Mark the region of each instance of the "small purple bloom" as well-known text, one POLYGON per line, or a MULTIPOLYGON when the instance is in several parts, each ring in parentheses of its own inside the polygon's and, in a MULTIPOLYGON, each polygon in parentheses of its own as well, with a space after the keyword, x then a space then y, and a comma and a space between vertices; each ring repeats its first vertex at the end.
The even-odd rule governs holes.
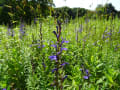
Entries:
MULTIPOLYGON (((42 45, 42 48, 46 47, 44 46, 46 45, 42 45)), ((39 45, 38 48, 41 48, 39 45)))
POLYGON ((54 56, 50 56, 48 57, 52 60, 57 60, 57 59, 56 55, 52 55, 54 56))
POLYGON ((67 48, 61 48, 61 51, 65 50, 66 52, 67 48))
POLYGON ((53 32, 57 38, 57 34, 56 31, 53 31, 53 32))
POLYGON ((57 48, 57 45, 51 45, 52 47, 57 48))
POLYGON ((37 47, 40 48, 40 46, 37 47))
POLYGON ((45 45, 42 45, 42 47, 45 47, 45 45))
POLYGON ((80 71, 83 71, 82 67, 81 69, 80 67, 80 71))
POLYGON ((80 70, 83 74, 84 70, 81 68, 80 69, 80 70))
POLYGON ((107 33, 109 35, 113 35, 111 33, 107 33))
POLYGON ((66 62, 65 62, 61 64, 61 66, 65 66, 66 64, 70 64, 66 62))
POLYGON ((89 78, 89 76, 85 76, 82 78, 87 79, 89 78))
POLYGON ((63 79, 63 80, 67 78, 68 76, 69 75, 65 75, 63 79))
POLYGON ((82 28, 79 28, 79 32, 81 33, 82 32, 82 28))
POLYGON ((8 27, 8 32, 7 32, 9 36, 13 36, 12 37, 14 36, 14 32, 13 29, 9 28, 8 27))
POLYGON ((42 64, 44 68, 46 67, 45 63, 43 62, 42 64))
POLYGON ((8 28, 8 35, 11 35, 11 28, 8 28))
POLYGON ((60 43, 69 43, 69 41, 66 41, 64 40, 60 43))
POLYGON ((5 88, 1 89, 4 90, 8 90, 5 88))
POLYGON ((52 73, 53 73, 59 69, 56 68, 54 69, 52 69, 52 73))
POLYGON ((57 24, 60 25, 61 25, 61 23, 58 19, 57 21, 57 24))
POLYGON ((88 76, 89 71, 86 69, 85 71, 88 76))
POLYGON ((57 55, 59 55, 63 52, 59 51, 61 52, 57 52, 57 55))

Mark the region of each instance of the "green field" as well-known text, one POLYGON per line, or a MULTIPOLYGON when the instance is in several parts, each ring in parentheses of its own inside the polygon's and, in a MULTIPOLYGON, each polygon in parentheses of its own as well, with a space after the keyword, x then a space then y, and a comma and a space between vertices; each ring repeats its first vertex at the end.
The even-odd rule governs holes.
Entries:
MULTIPOLYGON (((49 56, 57 54, 56 53, 55 47, 51 47, 56 43, 56 37, 52 31, 57 31, 56 26, 58 26, 54 18, 50 17, 41 22, 37 21, 37 24, 31 23, 33 24, 29 25, 23 23, 15 28, 9 28, 6 26, 0 26, 0 90, 4 88, 8 90, 57 90, 54 83, 56 79, 56 72, 59 71, 58 77, 58 83, 62 85, 63 90, 120 90, 120 33, 120 21, 117 17, 113 20, 109 19, 110 20, 100 19, 86 19, 82 18, 71 20, 67 23, 62 22, 61 28, 61 32, 60 41, 64 39, 69 42, 63 44, 64 49, 68 50, 63 50, 59 57, 61 67, 59 70, 53 71, 56 67, 56 60, 51 60, 49 56), (61 65, 63 61, 66 65, 61 65), (62 84, 60 80, 63 80, 62 84)), ((62 90, 62 89, 58 89, 58 90, 62 90)))

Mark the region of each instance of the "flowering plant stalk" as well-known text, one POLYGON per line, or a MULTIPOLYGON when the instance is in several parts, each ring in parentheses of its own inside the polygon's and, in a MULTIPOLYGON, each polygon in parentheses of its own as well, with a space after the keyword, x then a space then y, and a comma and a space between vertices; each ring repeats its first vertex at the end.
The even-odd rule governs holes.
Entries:
POLYGON ((55 79, 53 84, 52 85, 52 86, 56 86, 56 90, 62 90, 63 89, 63 85, 62 85, 65 79, 66 77, 67 79, 67 75, 63 76, 63 72, 64 71, 60 72, 60 69, 64 69, 62 68, 67 64, 69 64, 67 62, 63 62, 61 59, 61 55, 63 50, 67 50, 67 48, 63 48, 63 43, 68 43, 68 41, 66 41, 63 39, 61 39, 61 22, 59 21, 57 21, 58 25, 56 28, 57 28, 57 32, 55 31, 52 32, 55 34, 57 41, 58 42, 54 45, 51 46, 54 47, 56 50, 56 54, 55 52, 56 55, 49 56, 49 57, 52 61, 55 60, 55 69, 52 70, 53 73, 55 73, 55 79))

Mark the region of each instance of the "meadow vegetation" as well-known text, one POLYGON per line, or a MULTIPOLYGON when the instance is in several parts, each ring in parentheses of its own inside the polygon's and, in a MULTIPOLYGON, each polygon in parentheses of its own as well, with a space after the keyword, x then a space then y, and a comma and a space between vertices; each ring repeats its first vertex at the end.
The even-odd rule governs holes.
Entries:
MULTIPOLYGON (((69 41, 69 43, 63 44, 67 49, 63 50, 60 59, 64 62, 68 62, 62 66, 65 66, 61 69, 60 67, 60 72, 62 72, 63 77, 67 76, 62 84, 63 85, 63 89, 68 90, 74 90, 72 89, 80 90, 78 89, 86 90, 84 89, 91 90, 103 90, 107 89, 111 90, 116 89, 120 90, 120 82, 119 84, 120 76, 119 62, 120 58, 119 54, 120 52, 120 40, 119 42, 120 34, 120 22, 118 18, 111 20, 99 20, 79 18, 79 19, 72 20, 67 23, 62 23, 61 28, 61 41, 63 37, 65 41, 69 41)), ((0 70, 0 79, 0 88, 7 88, 7 90, 13 89, 24 90, 26 89, 31 90, 38 90, 55 89, 54 84, 53 86, 55 76, 54 71, 56 59, 51 60, 50 56, 56 53, 56 51, 54 47, 54 43, 56 43, 56 37, 53 32, 57 30, 56 25, 58 26, 53 18, 49 17, 42 22, 37 21, 35 24, 33 22, 30 26, 23 23, 15 28, 14 29, 8 28, 5 26, 1 26, 0 35, 0 63, 1 61, 0 70)))
MULTIPOLYGON (((100 11, 104 9, 95 9, 99 11, 99 14, 97 13, 86 11, 82 13, 86 14, 82 16, 78 13, 79 10, 77 9, 76 15, 74 19, 68 15, 70 17, 64 16, 68 14, 65 14, 60 15, 56 10, 57 14, 52 16, 52 15, 44 17, 44 18, 40 16, 32 19, 31 20, 30 24, 22 20, 21 23, 18 19, 19 24, 17 24, 13 27, 6 25, 0 25, 0 90, 119 90, 120 88, 120 39, 119 41, 120 35, 120 22, 119 18, 115 15, 116 16, 111 15, 112 12, 108 14, 107 19, 100 11), (59 14, 59 18, 55 16, 59 14)), ((63 13, 59 9, 55 9, 57 10, 63 13)), ((80 9, 80 11, 84 11, 84 9, 80 9)))

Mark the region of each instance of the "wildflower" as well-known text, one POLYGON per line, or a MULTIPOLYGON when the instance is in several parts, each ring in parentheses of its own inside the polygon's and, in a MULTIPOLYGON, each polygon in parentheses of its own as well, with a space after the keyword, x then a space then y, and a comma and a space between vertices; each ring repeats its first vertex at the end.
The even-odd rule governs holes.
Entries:
POLYGON ((84 70, 81 68, 80 69, 80 70, 83 74, 84 70))
POLYGON ((89 70, 87 68, 85 71, 86 75, 82 78, 86 79, 90 79, 88 78, 92 75, 89 74, 89 70))
POLYGON ((20 27, 20 31, 19 29, 20 33, 20 38, 23 38, 21 37, 25 35, 25 32, 23 28, 24 28, 24 24, 21 24, 20 27))
POLYGON ((85 71, 88 76, 88 74, 89 70, 88 72, 87 68, 85 71))
POLYGON ((52 69, 52 73, 53 73, 59 69, 56 68, 54 69, 52 69))
POLYGON ((42 64, 44 68, 46 67, 45 63, 43 62, 42 64))
POLYGON ((51 56, 48 57, 52 60, 57 60, 57 56, 55 55, 51 56))
POLYGON ((11 28, 8 28, 8 35, 11 35, 11 28))
POLYGON ((106 33, 111 36, 113 34, 110 33, 106 33))
POLYGON ((61 51, 65 50, 66 52, 67 48, 61 48, 61 51))
MULTIPOLYGON (((42 45, 42 48, 46 47, 44 46, 46 45, 42 45)), ((38 46, 38 48, 41 48, 41 46, 38 46)))
POLYGON ((7 33, 8 35, 13 37, 14 35, 14 31, 10 28, 8 28, 8 32, 7 33))
POLYGON ((57 24, 60 25, 61 25, 61 23, 58 19, 57 21, 57 24))
POLYGON ((69 43, 69 41, 62 40, 61 44, 65 43, 69 43))
POLYGON ((61 66, 65 66, 66 64, 70 64, 66 62, 65 62, 61 64, 61 66))
POLYGON ((8 90, 5 88, 1 89, 4 90, 8 90))
POLYGON ((57 45, 51 45, 52 47, 57 48, 57 45))
POLYGON ((85 79, 86 79, 90 78, 87 76, 82 77, 85 79))
POLYGON ((65 75, 62 79, 61 81, 63 82, 68 76, 69 75, 65 75))
POLYGON ((67 78, 68 76, 69 75, 65 75, 63 78, 63 80, 67 78))

